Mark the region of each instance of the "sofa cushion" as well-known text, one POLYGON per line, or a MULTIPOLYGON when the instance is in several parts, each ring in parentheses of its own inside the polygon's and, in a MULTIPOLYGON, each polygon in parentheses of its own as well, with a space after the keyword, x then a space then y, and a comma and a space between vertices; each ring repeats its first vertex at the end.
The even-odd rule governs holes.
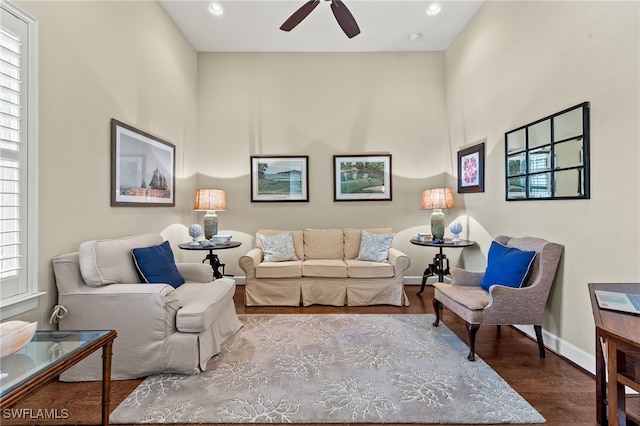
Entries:
POLYGON ((487 267, 481 285, 482 288, 488 291, 491 286, 496 284, 515 288, 521 287, 528 277, 536 252, 534 251, 524 251, 514 247, 507 247, 493 240, 488 253, 487 267))
POLYGON ((129 284, 142 282, 135 265, 131 253, 132 249, 162 244, 164 238, 158 233, 132 236, 123 238, 87 241, 80 244, 79 249, 79 262, 81 274, 86 284, 92 287, 98 287, 110 284, 124 283, 129 284))
POLYGON ((132 253, 136 267, 140 275, 146 283, 152 284, 157 283, 168 284, 176 288, 183 284, 186 281, 177 268, 173 254, 169 242, 165 240, 162 244, 148 247, 132 249, 132 253))
POLYGON ((181 307, 177 312, 176 319, 176 327, 179 332, 198 333, 209 328, 214 321, 222 314, 226 311, 229 303, 233 304, 232 298, 235 291, 235 280, 228 278, 223 278, 207 283, 185 283, 176 290, 181 307))
POLYGON ((343 231, 340 229, 304 229, 304 259, 343 259, 344 255, 343 243, 344 239, 343 231))
MULTIPOLYGON (((355 259, 358 255, 360 247, 361 241, 362 229, 350 228, 343 229, 344 237, 344 259, 355 259)), ((392 232, 392 228, 368 228, 367 231, 376 234, 386 234, 392 232)))
POLYGON ((262 250, 263 248, 258 233, 267 236, 272 236, 280 234, 284 232, 291 232, 294 244, 296 256, 300 261, 304 259, 303 245, 304 247, 303 238, 303 230, 292 230, 292 231, 272 229, 258 229, 256 236, 256 247, 262 250))
POLYGON ((264 261, 267 262, 274 262, 298 260, 295 251, 292 233, 288 231, 273 236, 269 236, 258 234, 262 246, 264 261))
POLYGON ((489 293, 480 287, 455 285, 444 283, 433 283, 434 287, 447 297, 468 309, 473 310, 482 310, 489 302, 490 298, 489 293))
POLYGON ((362 232, 361 243, 358 255, 357 260, 377 262, 388 262, 388 255, 393 239, 394 235, 393 233, 385 234, 376 234, 363 230, 362 232))
POLYGON ((311 259, 309 260, 305 260, 302 265, 302 275, 305 277, 338 278, 344 278, 348 277, 348 273, 347 266, 344 261, 336 259, 311 259))
POLYGON ((354 260, 355 259, 349 259, 344 261, 347 266, 349 278, 390 278, 394 276, 395 272, 394 266, 388 263, 375 262, 354 260))
POLYGON ((270 262, 262 262, 255 267, 255 277, 259 279, 262 278, 298 278, 302 277, 302 263, 301 259, 296 261, 270 262))

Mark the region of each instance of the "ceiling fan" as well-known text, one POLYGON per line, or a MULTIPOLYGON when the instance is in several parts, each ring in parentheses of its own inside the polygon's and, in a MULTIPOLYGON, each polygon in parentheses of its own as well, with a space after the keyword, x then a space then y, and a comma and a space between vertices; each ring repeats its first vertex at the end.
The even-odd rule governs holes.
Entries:
MULTIPOLYGON (((352 38, 359 34, 360 30, 353 16, 341 0, 325 0, 327 1, 331 1, 331 9, 338 23, 349 39, 352 38)), ((284 31, 290 31, 294 28, 314 10, 321 0, 309 0, 289 17, 282 25, 280 29, 284 31)))

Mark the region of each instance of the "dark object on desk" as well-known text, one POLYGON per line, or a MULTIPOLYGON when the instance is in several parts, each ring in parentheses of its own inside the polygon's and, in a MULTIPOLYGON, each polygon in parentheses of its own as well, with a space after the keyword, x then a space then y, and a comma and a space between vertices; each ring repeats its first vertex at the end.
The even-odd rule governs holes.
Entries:
POLYGON ((231 241, 221 244, 214 244, 207 240, 207 245, 203 244, 194 246, 189 243, 178 244, 178 248, 185 250, 207 250, 209 253, 202 262, 204 263, 208 260, 213 270, 214 278, 221 278, 225 276, 224 271, 225 264, 221 263, 218 256, 212 252, 215 250, 220 250, 233 248, 241 246, 242 243, 237 241, 231 241), (222 272, 218 271, 222 267, 222 272))
POLYGON ((640 283, 588 283, 589 290, 595 323, 596 341, 596 409, 598 425, 627 425, 627 418, 636 423, 640 423, 640 395, 625 395, 625 385, 640 393, 640 316, 600 308, 594 291, 611 291, 640 295, 640 283), (607 384, 607 377, 611 378, 607 384))
POLYGON ((417 294, 419 295, 424 291, 428 277, 435 275, 438 275, 438 282, 444 282, 444 275, 449 275, 450 270, 449 265, 449 261, 443 252, 443 248, 462 248, 471 246, 475 244, 475 241, 465 240, 460 240, 455 242, 450 239, 438 240, 434 239, 424 240, 414 239, 410 240, 411 244, 429 247, 435 247, 439 248, 439 253, 437 253, 433 259, 433 263, 429 264, 423 273, 421 288, 417 294))

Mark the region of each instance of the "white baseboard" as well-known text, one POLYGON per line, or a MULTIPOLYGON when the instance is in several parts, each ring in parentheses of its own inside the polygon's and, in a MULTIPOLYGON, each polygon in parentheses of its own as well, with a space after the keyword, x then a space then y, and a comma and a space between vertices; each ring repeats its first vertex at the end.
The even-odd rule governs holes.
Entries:
MULTIPOLYGON (((543 339, 546 347, 571 361, 585 370, 595 375, 595 364, 596 366, 595 356, 585 351, 549 332, 543 329, 543 339)), ((533 339, 537 341, 533 326, 527 326, 517 325, 516 328, 528 335, 533 339)))
MULTIPOLYGON (((422 281, 422 276, 404 276, 403 283, 403 284, 408 285, 421 285, 422 281)), ((438 277, 436 276, 432 276, 427 279, 426 284, 430 285, 438 281, 438 277)), ((449 276, 445 276, 444 278, 445 282, 450 282, 450 278, 449 276)))

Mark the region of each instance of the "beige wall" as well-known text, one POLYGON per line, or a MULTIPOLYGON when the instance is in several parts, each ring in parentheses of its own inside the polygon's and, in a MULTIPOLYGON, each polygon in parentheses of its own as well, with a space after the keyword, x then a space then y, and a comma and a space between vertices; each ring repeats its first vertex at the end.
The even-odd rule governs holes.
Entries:
MULTIPOLYGON (((407 275, 421 275, 432 252, 410 245, 408 239, 419 231, 428 231, 428 212, 420 210, 421 189, 444 184, 443 165, 450 161, 447 145, 448 133, 444 93, 444 52, 428 53, 335 53, 315 54, 293 53, 199 53, 198 112, 199 143, 195 169, 199 171, 198 184, 204 187, 220 187, 227 191, 228 211, 218 213, 221 228, 243 242, 243 247, 218 253, 233 273, 242 275, 237 260, 253 242, 256 230, 260 228, 298 229, 312 227, 371 227, 390 226, 397 234, 394 245, 412 256, 413 264, 407 275), (333 202, 333 154, 392 153, 392 201, 333 202), (250 155, 309 155, 309 203, 250 203, 250 155)), ((202 222, 201 214, 192 216, 194 221, 202 222)))
POLYGON ((57 299, 50 260, 56 255, 76 250, 81 241, 156 231, 170 233, 173 224, 184 223, 185 212, 190 213, 194 171, 185 165, 185 151, 196 143, 196 89, 197 55, 157 2, 74 2, 27 1, 16 4, 39 21, 40 148, 39 187, 39 288, 49 293, 39 301, 38 311, 21 315, 20 319, 40 321, 42 327, 47 327, 49 311, 57 299), (160 137, 176 145, 176 208, 136 208, 110 207, 110 121, 112 117, 160 137))
POLYGON ((486 177, 486 193, 464 195, 471 238, 479 241, 483 250, 465 250, 464 260, 469 268, 483 269, 490 240, 497 234, 539 236, 565 245, 564 260, 545 315, 544 329, 591 354, 594 350, 594 327, 587 287, 588 282, 640 281, 639 156, 640 2, 498 2, 490 1, 484 5, 472 23, 446 52, 446 88, 452 152, 483 138, 487 140, 486 177), (510 130, 585 101, 591 102, 591 200, 506 202, 504 184, 504 133, 510 130))

